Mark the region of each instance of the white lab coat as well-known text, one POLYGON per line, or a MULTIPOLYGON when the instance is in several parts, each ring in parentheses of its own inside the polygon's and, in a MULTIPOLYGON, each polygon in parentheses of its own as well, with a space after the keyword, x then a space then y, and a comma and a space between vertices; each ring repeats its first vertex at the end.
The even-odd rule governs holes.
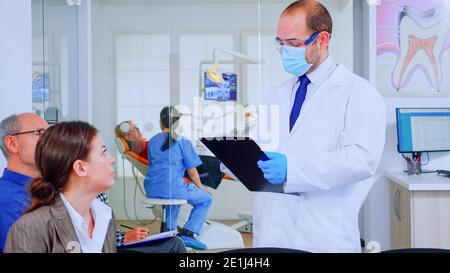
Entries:
POLYGON ((304 103, 294 128, 289 133, 289 117, 292 105, 291 92, 297 78, 290 79, 268 91, 263 98, 263 105, 280 105, 279 124, 279 152, 287 156, 288 167, 285 193, 299 193, 301 196, 273 193, 259 193, 255 194, 253 222, 253 247, 279 247, 306 250, 312 252, 360 252, 360 235, 358 225, 358 213, 373 183, 373 177, 381 157, 385 141, 386 118, 384 101, 376 89, 365 80, 355 75, 341 64, 335 65, 309 99, 304 103))

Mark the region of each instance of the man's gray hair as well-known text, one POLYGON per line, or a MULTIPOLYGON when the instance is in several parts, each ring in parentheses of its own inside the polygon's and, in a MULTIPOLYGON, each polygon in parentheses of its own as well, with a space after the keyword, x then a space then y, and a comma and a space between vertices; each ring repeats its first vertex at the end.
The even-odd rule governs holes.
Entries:
POLYGON ((9 116, 1 121, 0 124, 0 148, 6 159, 8 159, 8 152, 5 144, 5 140, 8 135, 11 135, 20 132, 20 125, 19 120, 17 115, 13 114, 14 115, 9 116))

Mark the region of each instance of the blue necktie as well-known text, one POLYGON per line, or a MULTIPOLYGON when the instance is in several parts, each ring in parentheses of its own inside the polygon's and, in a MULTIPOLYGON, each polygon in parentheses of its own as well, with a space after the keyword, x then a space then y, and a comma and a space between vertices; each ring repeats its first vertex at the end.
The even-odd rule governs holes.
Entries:
POLYGON ((306 75, 304 75, 299 77, 300 85, 298 88, 296 92, 295 99, 290 115, 290 130, 291 132, 295 124, 296 120, 297 120, 301 110, 302 105, 304 102, 306 96, 307 90, 307 86, 309 85, 310 81, 306 75))

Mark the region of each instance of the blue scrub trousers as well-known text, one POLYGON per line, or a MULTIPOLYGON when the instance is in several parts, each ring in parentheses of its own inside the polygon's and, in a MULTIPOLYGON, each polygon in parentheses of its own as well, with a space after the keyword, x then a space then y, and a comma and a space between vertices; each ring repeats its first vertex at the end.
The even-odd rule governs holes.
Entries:
MULTIPOLYGON (((188 203, 193 206, 188 220, 185 224, 183 228, 192 232, 198 234, 200 233, 207 216, 210 207, 212 203, 212 198, 210 194, 200 189, 196 186, 192 184, 184 183, 183 186, 176 190, 178 192, 172 192, 172 198, 177 199, 186 199, 188 203)), ((172 205, 167 207, 166 212, 166 226, 169 230, 173 230, 177 229, 177 221, 181 205, 172 205)))

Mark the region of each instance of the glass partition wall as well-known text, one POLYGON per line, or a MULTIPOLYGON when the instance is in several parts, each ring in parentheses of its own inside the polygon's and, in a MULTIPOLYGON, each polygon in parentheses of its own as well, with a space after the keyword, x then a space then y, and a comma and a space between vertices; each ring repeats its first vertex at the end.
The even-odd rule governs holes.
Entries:
MULTIPOLYGON (((162 108, 169 105, 176 106, 181 113, 179 133, 190 139, 199 154, 208 155, 208 151, 200 145, 198 138, 202 136, 244 136, 250 134, 251 129, 258 118, 262 92, 290 76, 284 71, 274 42, 278 20, 281 13, 292 1, 278 0, 92 0, 92 49, 93 121, 105 137, 110 147, 114 147, 114 127, 122 121, 131 120, 139 127, 145 138, 149 139, 160 132, 159 115, 162 108), (207 72, 216 72, 214 64, 218 64, 217 71, 222 73, 225 81, 219 86, 209 80, 207 72)), ((344 63, 349 69, 353 69, 353 37, 347 28, 353 24, 353 3, 347 0, 322 0, 333 15, 335 29, 330 47, 334 61, 344 63)), ((131 166, 127 161, 123 162, 117 153, 118 181, 111 194, 118 219, 126 219, 124 208, 128 209, 130 218, 149 218, 149 212, 141 203, 144 197, 140 194, 134 182, 131 166), (131 216, 133 209, 137 213, 131 216)), ((209 216, 214 219, 220 218, 231 219, 236 218, 239 211, 252 209, 252 194, 234 184, 221 183, 221 194, 216 194, 209 216), (234 200, 242 200, 239 204, 234 200)))
POLYGON ((33 111, 44 118, 51 124, 77 116, 70 105, 76 105, 77 101, 78 84, 77 33, 77 22, 78 10, 77 6, 68 5, 66 1, 62 0, 32 0, 32 31, 33 35, 32 40, 32 89, 33 111))
MULTIPOLYGON (((261 1, 175 0, 94 0, 92 4, 93 54, 93 105, 103 105, 97 109, 93 108, 93 120, 96 125, 103 126, 110 139, 114 138, 114 126, 122 121, 131 120, 139 127, 145 138, 149 139, 161 131, 159 122, 161 109, 166 106, 176 106, 182 115, 178 132, 191 140, 193 145, 202 156, 198 138, 203 135, 232 135, 236 132, 235 123, 237 106, 252 103, 258 103, 259 95, 257 91, 261 86, 261 72, 264 67, 260 62, 251 62, 247 59, 261 60, 263 50, 273 55, 272 49, 276 51, 272 41, 266 45, 260 46, 261 32, 273 35, 273 30, 276 26, 276 15, 288 1, 271 1, 271 7, 265 8, 275 16, 267 26, 269 30, 261 29, 261 1), (230 97, 207 97, 204 92, 206 78, 205 73, 214 67, 214 63, 218 63, 218 70, 230 76, 234 94, 230 97), (228 127, 223 126, 223 120, 232 120, 228 127), (248 58, 239 58, 240 54, 248 58)), ((119 213, 119 217, 126 218, 124 207, 128 208, 128 213, 131 218, 149 218, 149 212, 138 200, 144 197, 136 193, 131 166, 126 160, 123 168, 121 159, 118 159, 118 177, 125 176, 118 181, 119 186, 110 192, 112 196, 121 196, 126 192, 126 204, 116 203, 119 213), (132 213, 137 203, 136 216, 132 213)), ((265 64, 270 69, 281 71, 281 64, 273 59, 273 63, 267 58, 265 64)), ((249 207, 251 202, 250 194, 245 193, 244 201, 249 207)), ((233 218, 237 218, 238 209, 231 208, 233 218)), ((267 85, 279 79, 270 75, 267 85)), ((225 197, 222 203, 229 203, 229 197, 225 197)), ((215 214, 212 207, 209 216, 215 214)), ((226 218, 231 215, 221 215, 226 218)))

